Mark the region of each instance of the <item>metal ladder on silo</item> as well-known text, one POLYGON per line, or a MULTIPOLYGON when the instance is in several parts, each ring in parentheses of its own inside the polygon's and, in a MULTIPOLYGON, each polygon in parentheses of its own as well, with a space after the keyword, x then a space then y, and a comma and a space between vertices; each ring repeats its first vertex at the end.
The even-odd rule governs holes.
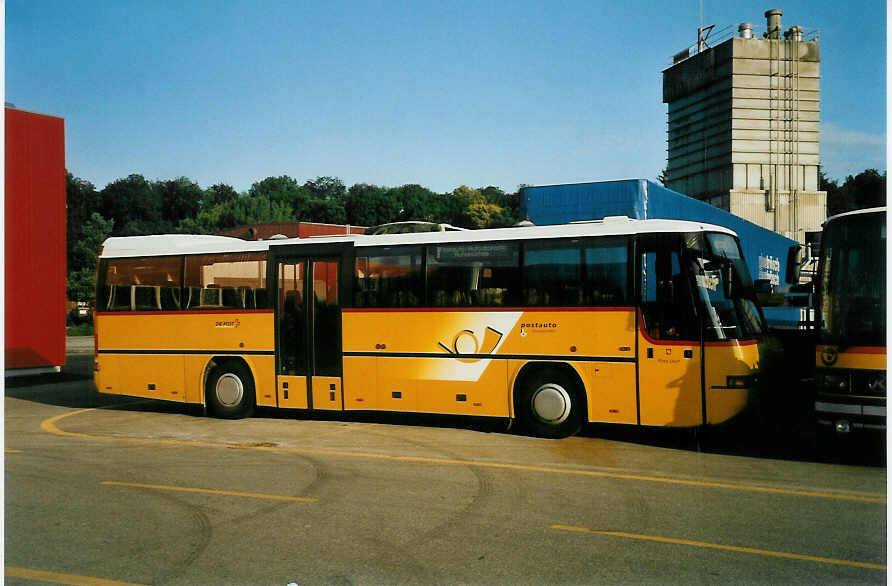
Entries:
MULTIPOLYGON (((779 106, 781 89, 780 62, 780 41, 768 37, 769 47, 769 114, 768 118, 769 158, 769 180, 768 191, 766 195, 765 206, 766 211, 775 211, 776 205, 778 176, 779 142, 781 135, 779 106)), ((773 228, 777 229, 776 214, 773 228)))
POLYGON ((798 35, 792 30, 789 39, 784 41, 787 49, 787 62, 789 66, 788 83, 787 117, 789 121, 789 129, 787 137, 790 142, 784 147, 789 159, 787 163, 788 175, 787 187, 789 191, 789 231, 793 234, 798 234, 798 193, 800 189, 799 144, 800 111, 799 44, 798 35))

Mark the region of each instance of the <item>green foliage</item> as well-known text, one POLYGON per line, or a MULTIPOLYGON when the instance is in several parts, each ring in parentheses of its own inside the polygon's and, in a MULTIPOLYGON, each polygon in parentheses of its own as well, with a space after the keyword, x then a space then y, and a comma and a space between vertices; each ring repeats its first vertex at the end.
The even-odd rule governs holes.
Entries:
POLYGON ((247 195, 252 197, 265 196, 271 201, 280 202, 289 202, 304 201, 309 199, 307 192, 303 190, 296 180, 286 175, 276 177, 268 177, 258 182, 253 183, 247 195))
POLYGON ((69 257, 67 291, 68 299, 83 301, 94 301, 95 293, 95 281, 96 261, 99 249, 104 241, 113 233, 114 221, 105 219, 95 211, 91 216, 82 226, 80 239, 71 245, 68 250, 69 257))
POLYGON ((303 186, 311 195, 311 197, 328 201, 331 200, 343 201, 347 191, 345 186, 339 178, 325 176, 306 182, 303 186))
POLYGON ((307 204, 304 215, 301 219, 307 221, 334 224, 345 224, 347 220, 347 216, 342 201, 313 198, 307 204))
POLYGON ((483 189, 472 189, 463 185, 452 192, 451 199, 453 218, 453 224, 458 226, 476 229, 511 226, 516 221, 510 207, 512 198, 499 189, 491 186, 483 189))
POLYGON ((827 192, 827 198, 828 216, 848 211, 886 205, 886 172, 881 174, 875 169, 868 169, 854 176, 850 174, 841 186, 837 181, 827 179, 823 172, 819 171, 820 184, 819 188, 827 192))
POLYGON ((267 195, 240 195, 237 199, 226 200, 201 210, 195 218, 183 218, 175 230, 180 233, 212 234, 225 229, 250 224, 273 222, 286 222, 297 221, 293 209, 284 201, 271 200, 267 195))
POLYGON ((196 216, 200 209, 204 196, 204 192, 199 185, 184 177, 180 177, 173 180, 153 182, 153 187, 160 197, 162 219, 170 225, 174 225, 182 219, 196 216))
POLYGON ((426 188, 416 184, 408 184, 390 190, 400 207, 397 217, 387 221, 399 221, 412 220, 438 222, 450 221, 443 219, 446 208, 442 197, 426 188))
POLYGON ((90 216, 100 208, 101 200, 100 194, 92 183, 73 176, 70 172, 66 172, 66 193, 68 236, 75 235, 75 242, 80 234, 79 229, 90 216))
POLYGON ((88 221, 93 213, 100 208, 101 201, 100 194, 90 182, 75 177, 70 173, 66 172, 67 228, 67 265, 70 272, 88 268, 95 271, 95 251, 90 255, 83 256, 83 248, 78 245, 84 241, 84 234, 88 221))
POLYGON ((400 216, 401 205, 394 190, 367 184, 355 184, 346 192, 344 205, 348 224, 370 227, 393 221, 400 216))
POLYGON ((202 209, 207 208, 219 203, 223 203, 234 200, 239 197, 239 193, 231 186, 227 184, 218 183, 205 190, 202 203, 202 209))
POLYGON ((155 232, 154 228, 162 219, 162 211, 161 198, 158 190, 141 175, 132 174, 126 178, 108 184, 101 192, 101 205, 99 211, 103 217, 114 221, 116 229, 115 235, 135 235, 155 232))

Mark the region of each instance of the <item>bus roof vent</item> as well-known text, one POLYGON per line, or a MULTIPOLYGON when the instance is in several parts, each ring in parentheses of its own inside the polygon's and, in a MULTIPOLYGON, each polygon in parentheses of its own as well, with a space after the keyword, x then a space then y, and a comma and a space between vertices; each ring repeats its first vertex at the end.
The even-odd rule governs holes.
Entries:
POLYGON ((598 219, 582 220, 571 221, 570 224, 578 224, 601 223, 623 223, 631 221, 629 217, 624 215, 618 215, 616 216, 607 216, 602 219, 598 219))
POLYGON ((288 236, 280 233, 276 234, 269 237, 268 240, 279 240, 288 239, 288 236))

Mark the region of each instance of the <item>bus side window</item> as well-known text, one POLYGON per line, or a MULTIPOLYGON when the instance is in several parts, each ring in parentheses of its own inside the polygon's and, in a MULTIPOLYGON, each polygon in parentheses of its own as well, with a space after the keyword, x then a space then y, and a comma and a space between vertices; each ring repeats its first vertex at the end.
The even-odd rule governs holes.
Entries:
POLYGON ((427 302, 434 307, 501 306, 512 303, 516 295, 519 272, 519 243, 470 243, 466 244, 440 244, 427 246, 427 302))
POLYGON ((420 306, 423 292, 422 251, 420 246, 401 247, 365 250, 357 250, 354 271, 353 301, 355 307, 415 307, 420 306))
POLYGON ((247 252, 195 255, 186 257, 184 283, 185 287, 184 294, 185 308, 197 310, 232 309, 268 309, 268 300, 266 294, 266 253, 247 252), (257 302, 257 293, 262 293, 261 298, 257 302))
POLYGON ((100 275, 102 279, 102 299, 107 305, 100 310, 111 311, 171 311, 180 309, 179 300, 182 275, 182 257, 153 257, 143 258, 110 259, 106 261, 104 273, 100 275))

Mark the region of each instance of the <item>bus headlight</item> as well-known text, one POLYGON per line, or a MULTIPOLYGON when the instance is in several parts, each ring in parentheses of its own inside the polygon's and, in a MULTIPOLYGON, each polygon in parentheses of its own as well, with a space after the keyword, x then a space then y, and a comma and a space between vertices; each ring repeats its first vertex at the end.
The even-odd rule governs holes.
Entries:
POLYGON ((886 372, 878 372, 873 374, 868 379, 867 384, 869 392, 876 395, 886 396, 886 372))
POLYGON ((850 388, 850 378, 848 374, 834 374, 826 373, 818 376, 818 386, 825 390, 835 392, 848 392, 850 388))

